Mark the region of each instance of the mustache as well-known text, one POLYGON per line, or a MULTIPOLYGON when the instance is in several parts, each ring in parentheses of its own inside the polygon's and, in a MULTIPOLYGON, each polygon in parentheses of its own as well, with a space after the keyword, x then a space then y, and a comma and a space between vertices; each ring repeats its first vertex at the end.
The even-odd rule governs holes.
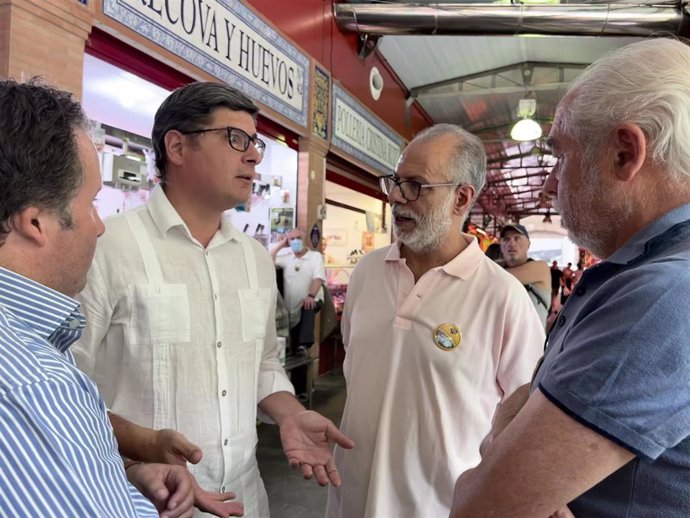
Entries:
POLYGON ((391 209, 394 217, 403 217, 412 219, 416 221, 417 217, 413 211, 408 208, 403 207, 395 204, 394 203, 391 209))

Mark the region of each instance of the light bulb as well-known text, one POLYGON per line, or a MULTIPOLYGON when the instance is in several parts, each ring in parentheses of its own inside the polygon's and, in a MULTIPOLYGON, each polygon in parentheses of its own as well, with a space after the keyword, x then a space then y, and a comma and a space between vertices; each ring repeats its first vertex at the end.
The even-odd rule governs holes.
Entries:
POLYGON ((531 141, 540 138, 542 134, 542 130, 539 124, 531 118, 524 118, 516 123, 511 130, 510 135, 513 140, 520 141, 531 141))

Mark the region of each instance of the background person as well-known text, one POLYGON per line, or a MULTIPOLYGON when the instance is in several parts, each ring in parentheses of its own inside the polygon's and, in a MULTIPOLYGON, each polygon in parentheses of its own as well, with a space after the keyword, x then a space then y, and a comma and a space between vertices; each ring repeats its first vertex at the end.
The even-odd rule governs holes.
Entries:
POLYGON ((503 227, 500 233, 500 242, 506 270, 517 278, 526 289, 543 325, 545 326, 549 311, 551 279, 548 266, 544 261, 536 261, 528 257, 530 243, 528 231, 523 225, 511 224, 503 227))
POLYGON ((502 255, 500 243, 491 243, 485 251, 485 254, 489 259, 503 266, 504 260, 502 255))
POLYGON ((551 277, 552 295, 552 312, 558 308, 560 308, 560 302, 558 299, 558 295, 561 288, 561 281, 563 274, 558 266, 558 262, 554 260, 551 265, 550 270, 551 277))
POLYGON ((568 262, 566 267, 562 270, 561 283, 561 305, 565 304, 565 302, 569 297, 572 290, 573 282, 572 283, 573 277, 572 263, 568 262))
POLYGON ((315 340, 314 335, 315 315, 320 309, 323 304, 324 296, 322 287, 327 279, 322 254, 316 251, 309 250, 305 245, 303 232, 299 229, 293 229, 285 235, 271 251, 271 255, 274 259, 276 266, 282 268, 284 280, 284 299, 290 314, 290 334, 291 348, 294 353, 300 348, 307 349, 312 346, 315 340))

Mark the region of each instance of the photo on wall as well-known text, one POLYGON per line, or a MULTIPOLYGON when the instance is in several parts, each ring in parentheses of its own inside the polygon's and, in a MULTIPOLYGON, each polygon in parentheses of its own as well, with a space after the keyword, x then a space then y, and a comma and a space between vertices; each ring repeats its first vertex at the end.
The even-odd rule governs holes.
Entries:
POLYGON ((271 241, 276 241, 280 235, 286 234, 289 231, 294 227, 294 208, 271 208, 270 213, 271 237, 271 241))

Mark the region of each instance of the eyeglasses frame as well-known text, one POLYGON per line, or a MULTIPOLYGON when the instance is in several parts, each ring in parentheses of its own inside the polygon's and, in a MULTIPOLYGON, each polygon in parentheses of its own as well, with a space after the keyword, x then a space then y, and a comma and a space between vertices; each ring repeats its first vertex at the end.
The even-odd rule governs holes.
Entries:
POLYGON ((418 200, 423 188, 430 188, 446 186, 459 186, 458 182, 444 183, 437 183, 435 184, 431 183, 425 184, 412 180, 398 180, 395 175, 386 175, 379 177, 379 185, 384 195, 389 196, 396 185, 399 189, 402 197, 408 201, 414 201, 418 200), (414 199, 408 198, 405 194, 404 188, 401 186, 404 184, 415 184, 419 186, 417 190, 417 195, 414 199), (387 180, 392 180, 394 184, 393 188, 388 189, 387 180))
POLYGON ((252 136, 240 128, 229 126, 226 127, 191 130, 187 131, 177 130, 184 135, 195 134, 199 134, 216 131, 226 131, 228 144, 231 148, 237 151, 244 152, 248 150, 251 143, 253 142, 256 150, 263 156, 266 148, 266 143, 256 135, 252 136), (231 131, 238 131, 247 136, 247 146, 243 149, 234 146, 231 140, 231 131))

